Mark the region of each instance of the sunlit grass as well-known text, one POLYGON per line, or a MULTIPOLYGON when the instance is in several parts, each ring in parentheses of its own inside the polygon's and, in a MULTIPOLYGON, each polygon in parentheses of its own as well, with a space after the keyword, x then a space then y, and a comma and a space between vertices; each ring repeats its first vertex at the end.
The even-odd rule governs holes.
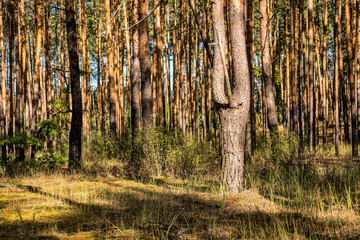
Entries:
MULTIPOLYGON (((269 138, 258 136, 257 149, 251 159, 246 165, 245 188, 240 194, 227 194, 219 181, 220 175, 218 157, 215 151, 209 151, 206 144, 200 146, 196 141, 187 139, 174 143, 176 136, 161 134, 149 142, 141 143, 155 154, 149 156, 145 153, 140 160, 148 168, 144 176, 135 181, 131 180, 126 173, 130 153, 128 145, 120 146, 124 151, 110 148, 99 139, 84 146, 83 171, 71 175, 61 167, 48 171, 44 168, 29 167, 22 175, 20 169, 12 172, 13 176, 0 178, 0 239, 356 239, 360 238, 360 170, 358 159, 351 158, 351 148, 343 143, 340 147, 340 157, 335 156, 334 146, 329 142, 327 150, 322 148, 321 142, 314 152, 309 152, 306 146, 301 147, 298 137, 293 134, 281 131, 275 145, 271 145, 269 138), (160 165, 154 159, 161 159, 161 174, 156 170, 160 165), (168 137, 166 143, 162 137, 168 137)), ((118 142, 110 145, 117 146, 118 142)))
POLYGON ((80 174, 73 176, 58 174, 47 175, 43 174, 33 177, 2 178, 0 192, 0 239, 28 238, 33 239, 196 239, 232 239, 236 238, 253 239, 324 239, 333 238, 344 239, 357 236, 360 232, 358 170, 353 165, 342 167, 328 167, 326 171, 318 172, 313 168, 295 168, 291 171, 283 169, 266 170, 261 174, 250 169, 246 178, 248 189, 239 194, 222 194, 218 182, 197 178, 181 179, 158 177, 151 178, 144 182, 138 182, 112 177, 87 177, 80 174))

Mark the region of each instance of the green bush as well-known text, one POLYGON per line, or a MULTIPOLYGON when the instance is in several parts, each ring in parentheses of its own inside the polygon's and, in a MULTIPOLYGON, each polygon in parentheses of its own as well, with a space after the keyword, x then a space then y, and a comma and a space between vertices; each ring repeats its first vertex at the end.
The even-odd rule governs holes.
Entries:
POLYGON ((309 159, 308 152, 305 151, 305 149, 301 149, 300 140, 298 136, 292 132, 283 131, 285 132, 280 132, 270 138, 261 135, 257 137, 256 150, 252 162, 259 167, 271 166, 274 167, 287 167, 292 165, 296 165, 303 164, 305 159, 309 159))
POLYGON ((59 152, 55 152, 52 151, 44 153, 36 157, 36 160, 44 167, 50 170, 55 169, 57 169, 67 165, 68 159, 67 155, 65 155, 59 152))
POLYGON ((184 136, 180 131, 172 131, 162 128, 149 128, 138 131, 134 140, 129 132, 125 132, 119 139, 114 139, 108 135, 99 136, 96 132, 92 133, 89 141, 83 145, 83 166, 92 173, 108 172, 114 174, 114 172, 128 175, 134 177, 164 176, 183 177, 187 177, 196 174, 204 174, 210 170, 219 169, 218 160, 218 155, 214 148, 212 148, 208 142, 201 142, 190 136, 184 136))
POLYGON ((139 174, 145 175, 158 176, 166 176, 187 177, 191 175, 203 173, 212 168, 209 166, 215 166, 218 159, 216 151, 212 149, 209 143, 205 142, 201 142, 190 136, 184 136, 180 131, 168 131, 167 129, 159 128, 148 128, 139 132, 134 142, 133 151, 135 151, 136 160, 143 171, 139 174))

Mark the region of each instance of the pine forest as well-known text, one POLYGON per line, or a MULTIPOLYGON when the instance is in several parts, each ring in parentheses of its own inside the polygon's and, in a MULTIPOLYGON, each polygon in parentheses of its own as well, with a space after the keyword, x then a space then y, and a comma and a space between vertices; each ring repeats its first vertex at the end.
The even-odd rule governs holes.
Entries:
POLYGON ((360 239, 360 0, 0 0, 0 239, 360 239))

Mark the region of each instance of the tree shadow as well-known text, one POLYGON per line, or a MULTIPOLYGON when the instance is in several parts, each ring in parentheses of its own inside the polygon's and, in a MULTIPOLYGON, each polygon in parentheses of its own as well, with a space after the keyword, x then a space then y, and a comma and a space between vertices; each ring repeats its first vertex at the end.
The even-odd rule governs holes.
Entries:
POLYGON ((165 187, 176 188, 190 189, 199 192, 204 192, 202 193, 210 192, 215 188, 219 188, 220 186, 219 182, 218 181, 208 180, 203 182, 205 183, 192 183, 188 181, 179 181, 173 182, 175 181, 169 181, 168 179, 164 178, 157 178, 151 177, 150 181, 159 186, 165 187))
MULTIPOLYGON (((110 182, 106 185, 124 188, 125 192, 117 192, 113 189, 104 188, 101 192, 102 198, 112 204, 85 203, 45 191, 41 188, 28 185, 17 185, 17 187, 27 191, 61 201, 80 210, 77 214, 61 216, 55 223, 57 230, 69 234, 73 234, 80 231, 93 231, 104 236, 117 228, 124 230, 134 229, 141 234, 138 238, 145 239, 177 239, 195 236, 201 239, 231 239, 256 237, 251 229, 263 230, 264 237, 271 237, 277 224, 291 234, 298 233, 307 238, 318 239, 350 239, 355 234, 338 236, 328 231, 330 226, 335 226, 336 222, 324 221, 308 216, 299 212, 290 212, 280 211, 276 212, 255 210, 238 210, 224 207, 224 202, 220 199, 205 199, 203 195, 187 193, 176 193, 169 190, 160 192, 155 189, 132 186, 122 186, 110 182)), ((43 231, 49 228, 49 222, 27 221, 0 224, 0 234, 2 228, 13 234, 8 238, 4 235, 0 235, 1 239, 14 239, 14 237, 29 239, 61 239, 54 236, 41 235, 43 231)), ((125 234, 122 238, 132 238, 125 234)))

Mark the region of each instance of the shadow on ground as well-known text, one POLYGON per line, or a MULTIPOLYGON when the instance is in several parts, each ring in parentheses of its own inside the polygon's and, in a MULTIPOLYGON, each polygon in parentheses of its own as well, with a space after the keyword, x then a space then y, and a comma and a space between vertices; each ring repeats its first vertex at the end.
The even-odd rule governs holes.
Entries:
MULTIPOLYGON (((298 212, 285 211, 278 208, 267 199, 259 195, 244 194, 240 196, 232 196, 224 200, 220 195, 169 190, 165 190, 158 186, 148 187, 141 184, 124 184, 120 181, 116 182, 102 182, 102 189, 86 202, 77 200, 47 191, 39 187, 27 185, 17 185, 16 189, 24 194, 28 194, 58 201, 70 208, 63 212, 63 207, 58 207, 58 216, 44 219, 22 219, 21 216, 10 221, 0 216, 0 239, 191 239, 249 239, 260 238, 272 239, 286 235, 283 231, 295 238, 328 239, 356 239, 360 236, 355 232, 342 232, 334 234, 328 230, 333 226, 338 226, 339 222, 323 221, 298 212)), ((28 200, 2 198, 4 193, 0 193, 0 214, 4 207, 14 206, 15 212, 17 208, 14 202, 21 207, 23 203, 34 204, 28 200)), ((9 187, 1 185, 2 190, 9 187)), ((159 181, 158 185, 165 184, 159 181)))

